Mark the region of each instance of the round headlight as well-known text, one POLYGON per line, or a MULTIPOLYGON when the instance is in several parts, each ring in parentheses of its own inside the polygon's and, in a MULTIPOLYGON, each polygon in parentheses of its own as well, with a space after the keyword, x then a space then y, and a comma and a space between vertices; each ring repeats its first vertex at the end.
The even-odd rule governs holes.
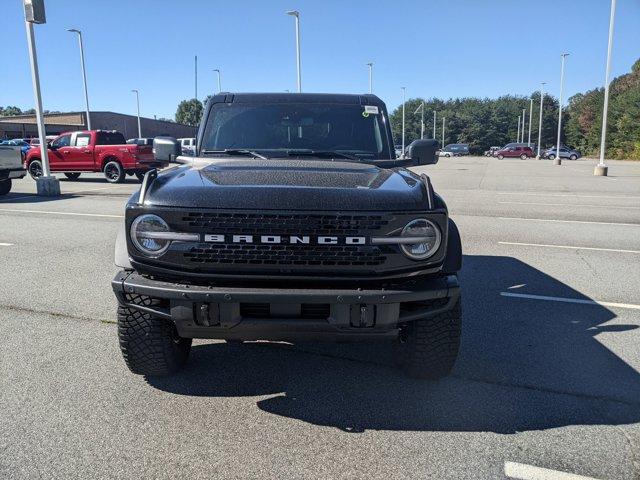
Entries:
POLYGON ((130 233, 131 239, 136 248, 144 254, 151 257, 157 257, 163 254, 168 248, 171 242, 169 239, 163 238, 169 230, 169 226, 161 217, 151 214, 144 214, 136 218, 131 225, 130 233))
POLYGON ((404 228, 401 235, 403 237, 413 237, 420 238, 420 242, 413 244, 402 244, 401 247, 405 255, 414 260, 423 260, 433 255, 439 248, 441 241, 441 233, 437 225, 430 221, 425 219, 417 219, 408 223, 404 228))

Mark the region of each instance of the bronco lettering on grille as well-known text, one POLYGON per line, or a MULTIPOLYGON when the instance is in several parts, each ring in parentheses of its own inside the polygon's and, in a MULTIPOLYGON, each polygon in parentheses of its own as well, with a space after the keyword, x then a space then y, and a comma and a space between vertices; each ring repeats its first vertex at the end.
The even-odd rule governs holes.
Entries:
POLYGON ((306 244, 329 245, 365 245, 367 241, 366 237, 346 236, 347 237, 337 236, 317 236, 295 235, 235 235, 213 234, 204 234, 204 242, 215 243, 239 244, 244 243, 251 244, 255 243, 260 244, 306 244))

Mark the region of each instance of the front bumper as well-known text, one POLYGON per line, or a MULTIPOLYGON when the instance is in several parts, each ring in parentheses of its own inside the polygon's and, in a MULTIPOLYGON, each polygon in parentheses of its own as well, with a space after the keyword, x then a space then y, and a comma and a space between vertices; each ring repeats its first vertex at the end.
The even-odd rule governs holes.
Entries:
POLYGON ((154 280, 134 272, 120 271, 111 283, 120 304, 174 322, 180 336, 188 338, 213 338, 237 340, 351 340, 389 338, 397 335, 399 325, 438 314, 453 308, 460 295, 460 287, 456 275, 431 279, 413 280, 388 288, 284 288, 186 285, 154 280), (160 300, 160 306, 146 301, 149 297, 160 300))

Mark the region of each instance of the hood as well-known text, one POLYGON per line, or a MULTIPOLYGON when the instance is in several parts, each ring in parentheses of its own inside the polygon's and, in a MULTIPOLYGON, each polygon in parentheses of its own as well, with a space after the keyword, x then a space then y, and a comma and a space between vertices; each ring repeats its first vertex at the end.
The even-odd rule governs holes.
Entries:
POLYGON ((409 210, 428 210, 427 190, 419 176, 403 168, 387 169, 368 164, 345 161, 231 159, 210 159, 211 163, 184 165, 162 173, 151 185, 145 197, 145 205, 173 207, 280 210, 374 210, 378 211, 409 210))

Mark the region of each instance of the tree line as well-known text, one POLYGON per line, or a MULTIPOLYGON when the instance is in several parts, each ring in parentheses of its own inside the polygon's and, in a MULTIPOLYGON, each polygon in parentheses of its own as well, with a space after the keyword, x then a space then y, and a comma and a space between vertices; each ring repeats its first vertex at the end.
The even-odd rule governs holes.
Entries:
MULTIPOLYGON (((528 142, 530 104, 529 99, 533 97, 533 120, 531 131, 531 143, 537 145, 540 108, 540 92, 536 91, 529 97, 508 95, 493 99, 464 98, 447 100, 414 98, 407 101, 405 108, 405 145, 420 137, 421 127, 421 112, 415 113, 423 101, 425 106, 425 138, 433 138, 433 111, 437 111, 436 132, 435 138, 442 144, 442 119, 445 118, 444 146, 451 143, 465 143, 470 145, 471 152, 478 154, 492 146, 501 146, 517 140, 518 116, 525 110, 527 119, 523 141, 528 142)), ((616 78, 611 82, 607 134, 607 158, 633 159, 640 160, 640 59, 634 63, 631 73, 616 78)), ((572 96, 563 110, 561 142, 581 151, 583 155, 595 156, 599 155, 604 95, 604 87, 572 96)), ((554 146, 557 140, 558 99, 546 93, 544 97, 541 143, 542 148, 554 146)), ((391 112, 391 122, 395 144, 401 144, 402 120, 402 105, 391 112)))

